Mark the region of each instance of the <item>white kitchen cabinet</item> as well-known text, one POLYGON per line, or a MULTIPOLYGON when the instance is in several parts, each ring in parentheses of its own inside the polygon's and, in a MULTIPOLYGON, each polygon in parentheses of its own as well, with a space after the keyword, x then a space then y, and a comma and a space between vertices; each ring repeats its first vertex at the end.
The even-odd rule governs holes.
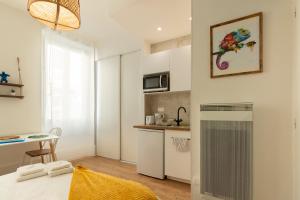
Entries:
POLYGON ((170 51, 162 51, 164 52, 160 52, 153 54, 147 54, 143 55, 142 62, 143 75, 144 74, 150 74, 162 72, 170 71, 170 51))
POLYGON ((182 91, 191 90, 191 46, 186 46, 184 47, 171 50, 170 55, 170 90, 173 91, 182 91))
POLYGON ((171 177, 190 181, 191 179, 191 133, 188 131, 181 131, 165 130, 165 175, 171 177), (178 151, 173 143, 173 137, 177 138, 176 137, 189 139, 187 151, 183 152, 178 151))

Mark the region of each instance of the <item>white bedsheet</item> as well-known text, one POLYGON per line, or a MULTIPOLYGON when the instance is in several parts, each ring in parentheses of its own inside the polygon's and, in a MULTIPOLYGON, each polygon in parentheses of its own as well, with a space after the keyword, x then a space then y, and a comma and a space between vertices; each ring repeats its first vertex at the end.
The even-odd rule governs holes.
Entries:
POLYGON ((17 174, 15 173, 4 175, 5 176, 0 176, 0 200, 67 200, 72 177, 72 174, 65 174, 60 176, 54 177, 50 177, 46 176, 26 181, 22 182, 17 182, 16 179, 17 174))
MULTIPOLYGON (((71 183, 72 178, 72 174, 66 174, 55 177, 44 176, 34 179, 29 180, 22 182, 17 182, 16 180, 17 174, 15 173, 5 175, 0 177, 0 200, 68 200, 69 191, 71 183)), ((160 199, 157 197, 158 200, 160 199)))

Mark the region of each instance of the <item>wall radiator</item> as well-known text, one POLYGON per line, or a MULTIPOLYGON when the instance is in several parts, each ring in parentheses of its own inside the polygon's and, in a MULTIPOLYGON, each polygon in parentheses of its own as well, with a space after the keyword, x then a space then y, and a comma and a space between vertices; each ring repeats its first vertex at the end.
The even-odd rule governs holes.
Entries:
POLYGON ((242 103, 240 104, 215 104, 201 105, 200 111, 201 127, 200 137, 201 139, 201 160, 201 194, 203 200, 252 200, 252 149, 253 127, 253 121, 252 117, 253 105, 249 103, 242 103))

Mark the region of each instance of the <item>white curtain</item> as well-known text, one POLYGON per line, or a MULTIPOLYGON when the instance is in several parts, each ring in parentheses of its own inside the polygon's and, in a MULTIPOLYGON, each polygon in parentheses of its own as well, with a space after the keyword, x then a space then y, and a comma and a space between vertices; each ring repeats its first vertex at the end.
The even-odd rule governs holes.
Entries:
POLYGON ((95 150, 94 139, 94 61, 93 48, 63 37, 51 31, 43 31, 43 45, 44 49, 43 62, 43 89, 42 93, 43 111, 43 127, 44 131, 48 131, 54 127, 59 127, 63 130, 61 139, 59 140, 56 152, 59 159, 76 159, 81 157, 94 155, 95 150))

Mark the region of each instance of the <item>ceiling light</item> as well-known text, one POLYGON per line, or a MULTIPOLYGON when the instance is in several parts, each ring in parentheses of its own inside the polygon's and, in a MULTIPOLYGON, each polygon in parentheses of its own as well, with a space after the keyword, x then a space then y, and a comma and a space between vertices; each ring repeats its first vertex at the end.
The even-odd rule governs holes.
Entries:
POLYGON ((158 27, 157 30, 158 31, 162 31, 162 27, 158 27))
POLYGON ((70 30, 79 29, 81 24, 80 19, 80 5, 79 0, 28 0, 27 10, 33 18, 55 30, 70 30))

